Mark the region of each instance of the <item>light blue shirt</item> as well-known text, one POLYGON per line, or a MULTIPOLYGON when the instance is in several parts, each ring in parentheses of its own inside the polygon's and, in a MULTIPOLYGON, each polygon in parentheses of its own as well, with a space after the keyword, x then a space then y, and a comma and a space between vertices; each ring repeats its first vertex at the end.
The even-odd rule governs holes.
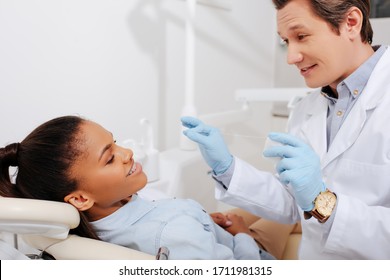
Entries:
POLYGON ((243 232, 233 236, 215 223, 202 207, 195 201, 187 199, 166 199, 154 201, 144 200, 134 194, 132 200, 112 214, 97 221, 91 222, 99 237, 104 241, 116 244, 141 251, 152 255, 156 255, 160 247, 167 247, 169 251, 169 259, 204 259, 208 260, 215 259, 261 259, 259 248, 253 238, 243 232))
POLYGON ((329 148, 341 126, 363 91, 377 63, 380 59, 387 48, 387 46, 377 47, 374 47, 375 53, 355 71, 344 80, 337 85, 337 89, 338 97, 335 97, 329 87, 329 86, 322 88, 322 94, 329 100, 328 105, 327 128, 327 148, 329 148))

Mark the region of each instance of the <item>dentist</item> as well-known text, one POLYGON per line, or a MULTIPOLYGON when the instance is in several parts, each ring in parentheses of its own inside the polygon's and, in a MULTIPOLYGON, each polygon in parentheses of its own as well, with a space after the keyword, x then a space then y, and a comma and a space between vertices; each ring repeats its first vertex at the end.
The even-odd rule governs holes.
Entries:
POLYGON ((300 220, 302 227, 302 239, 299 254, 299 259, 390 259, 390 129, 387 129, 390 121, 390 51, 387 46, 371 46, 373 33, 369 20, 370 7, 369 0, 272 0, 276 7, 278 33, 288 47, 287 63, 296 65, 308 87, 321 88, 319 92, 311 93, 299 102, 290 116, 287 129, 288 133, 270 133, 269 138, 282 144, 264 151, 264 156, 281 158, 276 167, 277 175, 258 170, 230 153, 217 129, 211 127, 192 117, 182 117, 182 124, 189 129, 183 132, 190 139, 198 143, 203 156, 214 172, 214 177, 218 183, 216 189, 216 197, 225 202, 245 209, 256 215, 282 223, 295 223, 300 220))

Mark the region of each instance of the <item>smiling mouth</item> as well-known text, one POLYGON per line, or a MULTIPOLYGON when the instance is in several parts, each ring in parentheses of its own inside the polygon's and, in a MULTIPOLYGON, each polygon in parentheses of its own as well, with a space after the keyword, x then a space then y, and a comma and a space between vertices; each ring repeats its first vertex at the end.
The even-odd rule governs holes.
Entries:
POLYGON ((136 170, 137 168, 135 161, 133 161, 133 164, 129 171, 127 175, 128 176, 132 175, 136 170))
POLYGON ((304 67, 300 69, 300 72, 303 74, 307 73, 307 72, 312 69, 317 65, 315 64, 313 65, 312 65, 308 67, 304 67))

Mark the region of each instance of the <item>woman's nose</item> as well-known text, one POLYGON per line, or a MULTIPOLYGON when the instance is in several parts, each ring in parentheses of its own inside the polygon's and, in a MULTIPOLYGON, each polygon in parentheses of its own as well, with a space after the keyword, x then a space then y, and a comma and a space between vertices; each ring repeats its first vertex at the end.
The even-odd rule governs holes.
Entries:
POLYGON ((130 161, 133 156, 133 151, 129 149, 122 148, 118 150, 118 154, 119 154, 123 162, 126 163, 130 161))

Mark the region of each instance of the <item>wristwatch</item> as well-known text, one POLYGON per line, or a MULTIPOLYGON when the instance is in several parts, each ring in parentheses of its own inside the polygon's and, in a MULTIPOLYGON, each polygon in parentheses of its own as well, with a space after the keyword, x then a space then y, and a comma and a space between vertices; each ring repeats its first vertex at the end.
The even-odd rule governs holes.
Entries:
POLYGON ((305 211, 304 213, 304 217, 305 219, 309 219, 313 216, 314 217, 321 223, 322 223, 326 222, 331 215, 337 201, 337 198, 335 194, 328 189, 327 188, 324 192, 320 192, 318 196, 315 199, 313 203, 314 203, 314 208, 310 211, 305 211))

